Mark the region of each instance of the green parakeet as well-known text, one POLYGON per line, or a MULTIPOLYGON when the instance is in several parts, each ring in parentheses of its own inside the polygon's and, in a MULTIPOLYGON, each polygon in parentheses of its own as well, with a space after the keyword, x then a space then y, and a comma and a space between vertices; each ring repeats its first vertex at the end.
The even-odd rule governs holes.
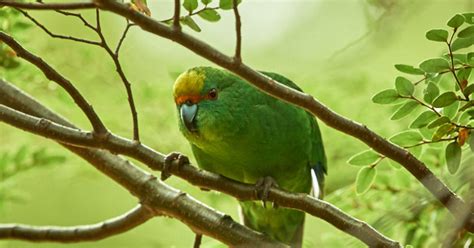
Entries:
MULTIPOLYGON (((180 130, 189 142, 198 164, 201 168, 242 182, 254 184, 261 179, 271 177, 279 187, 289 191, 309 193, 313 188, 313 194, 318 198, 322 193, 324 179, 327 169, 324 149, 319 128, 313 116, 304 110, 267 95, 229 72, 211 67, 197 67, 182 73, 176 80, 173 91, 176 105, 178 110, 180 130)), ((301 246, 303 233, 304 213, 294 210, 273 207, 269 205, 265 207, 259 202, 251 201, 242 201, 240 205, 244 224, 277 240, 297 247, 301 246)), ((264 74, 292 88, 302 91, 297 85, 281 75, 263 72, 264 74)))

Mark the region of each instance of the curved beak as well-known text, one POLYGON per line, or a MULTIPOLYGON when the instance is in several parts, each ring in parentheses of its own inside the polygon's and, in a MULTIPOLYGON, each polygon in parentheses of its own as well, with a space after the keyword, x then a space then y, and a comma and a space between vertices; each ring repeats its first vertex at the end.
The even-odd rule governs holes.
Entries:
POLYGON ((180 108, 180 116, 181 120, 187 129, 191 132, 196 132, 197 128, 195 118, 197 114, 198 107, 197 104, 194 104, 190 102, 185 102, 187 103, 182 104, 180 108))

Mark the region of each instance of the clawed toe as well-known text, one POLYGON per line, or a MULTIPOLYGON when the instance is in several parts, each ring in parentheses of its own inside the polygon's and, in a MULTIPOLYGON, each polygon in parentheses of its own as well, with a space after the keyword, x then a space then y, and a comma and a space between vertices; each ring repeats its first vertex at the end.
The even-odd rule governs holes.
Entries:
POLYGON ((169 153, 171 154, 166 155, 164 162, 163 167, 161 174, 161 180, 164 181, 171 176, 171 167, 175 164, 173 164, 176 160, 176 165, 179 167, 185 164, 189 164, 189 158, 186 156, 180 153, 176 152, 169 153))
MULTIPOLYGON (((266 202, 268 201, 269 193, 270 189, 273 187, 279 187, 276 181, 271 177, 270 176, 266 176, 259 179, 258 179, 256 184, 255 185, 255 190, 257 197, 257 198, 261 200, 264 207, 266 207, 266 202)), ((278 207, 275 202, 274 204, 273 202, 273 207, 276 208, 278 207)))

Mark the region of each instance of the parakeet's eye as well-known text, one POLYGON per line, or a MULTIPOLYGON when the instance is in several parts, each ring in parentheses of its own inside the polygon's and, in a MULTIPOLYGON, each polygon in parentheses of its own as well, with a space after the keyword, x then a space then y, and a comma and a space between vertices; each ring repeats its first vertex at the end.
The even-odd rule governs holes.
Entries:
POLYGON ((218 96, 218 93, 216 89, 215 88, 211 89, 208 93, 208 99, 212 100, 216 100, 218 96))

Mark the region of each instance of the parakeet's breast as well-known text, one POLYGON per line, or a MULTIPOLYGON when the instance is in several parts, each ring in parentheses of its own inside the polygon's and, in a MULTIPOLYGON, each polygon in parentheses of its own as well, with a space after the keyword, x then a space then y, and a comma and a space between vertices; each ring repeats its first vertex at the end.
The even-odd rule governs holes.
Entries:
POLYGON ((302 110, 258 92, 254 89, 248 89, 252 91, 246 95, 250 100, 245 103, 231 104, 225 109, 209 108, 207 113, 203 111, 197 115, 197 123, 198 131, 194 133, 189 133, 187 138, 192 144, 192 149, 200 167, 243 182, 254 183, 261 177, 272 176, 282 187, 292 191, 309 191, 310 184, 311 134, 311 124, 307 114, 302 110))

